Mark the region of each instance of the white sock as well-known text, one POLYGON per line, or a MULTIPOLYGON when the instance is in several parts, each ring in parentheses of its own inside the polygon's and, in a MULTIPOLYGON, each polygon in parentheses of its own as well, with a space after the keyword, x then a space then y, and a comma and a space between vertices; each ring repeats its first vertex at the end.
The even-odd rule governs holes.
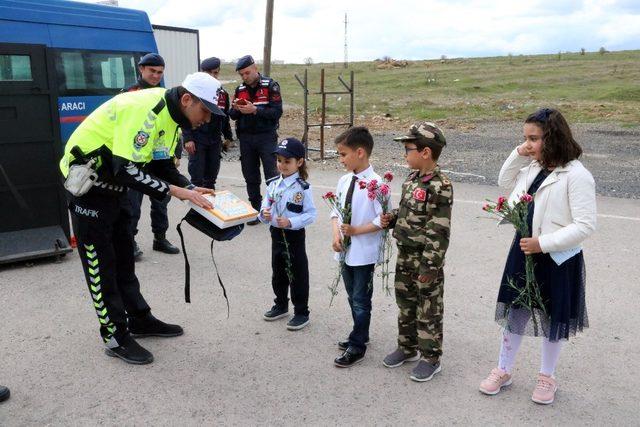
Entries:
POLYGON ((504 329, 499 357, 498 366, 500 369, 508 373, 512 371, 517 353, 522 341, 522 336, 511 333, 504 329))
POLYGON ((559 341, 552 342, 545 338, 542 342, 541 366, 540 373, 546 375, 553 376, 560 354, 562 346, 562 341, 558 340, 559 341))

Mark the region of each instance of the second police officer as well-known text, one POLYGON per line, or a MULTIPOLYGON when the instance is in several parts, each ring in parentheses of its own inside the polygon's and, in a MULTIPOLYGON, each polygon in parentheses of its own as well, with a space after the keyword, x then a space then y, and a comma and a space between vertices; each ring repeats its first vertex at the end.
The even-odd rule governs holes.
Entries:
MULTIPOLYGON (((150 209, 151 225, 154 236, 153 249, 159 251, 169 254, 179 254, 179 249, 170 243, 166 238, 166 232, 169 226, 168 219, 167 206, 171 197, 167 197, 162 200, 150 198, 150 209)), ((135 84, 122 90, 124 92, 129 92, 152 88, 159 87, 163 77, 165 65, 164 59, 158 53, 148 53, 141 58, 138 64, 139 77, 135 84)), ((138 224, 141 214, 141 206, 143 198, 142 192, 131 189, 128 193, 132 213, 131 226, 134 237, 138 234, 138 224)), ((134 239, 134 256, 137 261, 143 253, 134 239)), ((176 152, 180 151, 179 147, 176 152)))
MULTIPOLYGON (((193 185, 214 189, 220 167, 222 151, 226 151, 233 138, 228 115, 230 106, 228 93, 221 87, 218 94, 218 107, 224 112, 226 116, 212 116, 211 121, 195 129, 183 129, 184 147, 189 155, 188 169, 193 185), (222 140, 223 136, 225 140, 223 144, 222 140)), ((218 58, 213 57, 203 60, 200 67, 202 71, 207 73, 217 79, 219 74, 221 62, 218 58)))
MULTIPOLYGON (((265 181, 277 175, 276 161, 273 153, 277 146, 277 131, 282 113, 282 102, 280 88, 277 82, 270 78, 260 74, 254 61, 250 54, 238 59, 236 69, 244 83, 236 88, 229 116, 236 121, 236 134, 240 142, 240 152, 241 168, 246 184, 249 201, 255 210, 260 210, 262 199, 260 192, 261 179, 260 174, 260 162, 262 164, 265 181)), ((246 224, 253 225, 260 223, 257 219, 246 224)))

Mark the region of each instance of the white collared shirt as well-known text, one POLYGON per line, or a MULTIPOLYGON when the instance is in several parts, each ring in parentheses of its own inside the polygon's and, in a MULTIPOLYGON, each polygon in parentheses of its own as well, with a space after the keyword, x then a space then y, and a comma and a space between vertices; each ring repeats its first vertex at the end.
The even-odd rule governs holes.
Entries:
MULTIPOLYGON (((379 263, 379 252, 382 234, 380 223, 380 216, 382 212, 382 205, 376 200, 370 200, 367 196, 367 190, 359 187, 358 182, 356 182, 354 189, 352 201, 352 213, 350 225, 359 226, 372 223, 381 229, 380 231, 357 235, 351 237, 351 242, 347 250, 345 261, 348 266, 359 266, 379 263)), ((336 194, 340 200, 341 206, 345 205, 347 192, 355 173, 351 172, 341 177, 336 188, 336 194)), ((363 180, 368 182, 374 179, 381 183, 383 179, 373 171, 373 167, 369 166, 367 169, 357 174, 358 181, 363 180)), ((341 224, 339 216, 337 212, 331 212, 331 218, 338 218, 339 224, 341 224)), ((336 253, 334 259, 340 260, 340 254, 336 253)))

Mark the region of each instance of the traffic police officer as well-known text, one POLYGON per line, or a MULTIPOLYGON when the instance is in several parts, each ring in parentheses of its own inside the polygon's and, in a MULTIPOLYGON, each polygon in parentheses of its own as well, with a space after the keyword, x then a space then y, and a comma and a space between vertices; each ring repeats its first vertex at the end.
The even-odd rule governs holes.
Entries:
MULTIPOLYGON (((169 254, 178 254, 180 250, 166 239, 166 233, 169 225, 168 220, 167 207, 170 197, 161 200, 150 198, 151 206, 150 211, 152 231, 154 235, 153 249, 159 251, 169 254)), ((140 75, 135 84, 123 90, 123 92, 128 92, 157 87, 159 86, 163 76, 165 65, 164 59, 159 54, 153 53, 148 53, 141 58, 138 64, 138 69, 140 75)), ((138 233, 137 227, 141 214, 141 206, 143 197, 143 193, 135 190, 130 190, 128 194, 132 210, 132 216, 131 225, 134 236, 138 233)), ((143 253, 134 239, 134 256, 137 260, 143 253)), ((180 149, 178 148, 175 154, 179 154, 180 149)))
MULTIPOLYGON (((183 129, 184 147, 189 154, 189 163, 188 168, 192 184, 199 186, 214 189, 221 162, 221 152, 226 150, 233 139, 228 115, 229 111, 229 94, 221 87, 218 94, 218 107, 224 112, 225 116, 216 116, 208 123, 194 130, 183 129), (223 145, 221 136, 224 136, 225 142, 223 145)), ((217 79, 219 74, 221 61, 216 56, 202 60, 200 69, 217 79)))
MULTIPOLYGON (((256 210, 260 210, 262 198, 260 191, 261 178, 260 173, 260 162, 262 162, 265 181, 277 175, 276 161, 273 153, 277 145, 277 131, 282 113, 282 102, 279 85, 274 80, 259 73, 252 57, 248 55, 239 59, 236 68, 244 83, 236 88, 229 116, 236 121, 236 133, 240 142, 241 166, 243 175, 245 179, 249 201, 256 210)), ((260 223, 257 219, 246 224, 253 225, 260 223)))
POLYGON ((222 114, 217 106, 217 91, 220 85, 217 80, 205 73, 195 73, 187 76, 181 86, 168 90, 157 88, 118 95, 102 105, 87 117, 70 137, 59 165, 68 185, 82 165, 95 163, 95 174, 93 184, 86 193, 69 194, 69 205, 80 258, 100 325, 100 332, 106 347, 106 354, 134 364, 145 364, 153 361, 153 355, 137 343, 131 336, 155 336, 168 337, 181 335, 183 331, 180 326, 167 324, 155 318, 140 291, 140 285, 134 271, 133 238, 131 231, 127 189, 132 188, 160 200, 171 195, 183 200, 189 200, 202 207, 211 208, 211 203, 201 195, 212 190, 195 187, 176 168, 170 154, 175 148, 179 127, 196 127, 210 120, 211 113, 222 114))

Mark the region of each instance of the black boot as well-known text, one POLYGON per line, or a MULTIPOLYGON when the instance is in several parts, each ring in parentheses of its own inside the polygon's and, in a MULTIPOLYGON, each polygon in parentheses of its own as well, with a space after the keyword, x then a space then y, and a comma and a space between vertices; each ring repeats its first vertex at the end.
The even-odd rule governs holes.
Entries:
POLYGON ((108 356, 117 357, 128 363, 141 365, 153 362, 153 354, 141 346, 128 334, 118 339, 117 339, 119 346, 114 348, 106 348, 105 352, 108 356))
POLYGON ((134 249, 133 253, 134 259, 135 261, 139 261, 143 253, 143 252, 139 247, 136 241, 134 239, 134 249))
POLYGON ((179 254, 180 250, 169 242, 166 238, 164 233, 155 233, 154 236, 153 246, 153 250, 162 252, 168 254, 179 254))
POLYGON ((173 337, 183 335, 183 330, 181 326, 177 325, 168 324, 157 319, 150 313, 150 312, 142 316, 129 316, 127 320, 129 330, 132 336, 137 337, 147 337, 151 336, 162 337, 173 337))
POLYGON ((4 386, 0 386, 0 402, 6 401, 10 396, 10 389, 4 386))

